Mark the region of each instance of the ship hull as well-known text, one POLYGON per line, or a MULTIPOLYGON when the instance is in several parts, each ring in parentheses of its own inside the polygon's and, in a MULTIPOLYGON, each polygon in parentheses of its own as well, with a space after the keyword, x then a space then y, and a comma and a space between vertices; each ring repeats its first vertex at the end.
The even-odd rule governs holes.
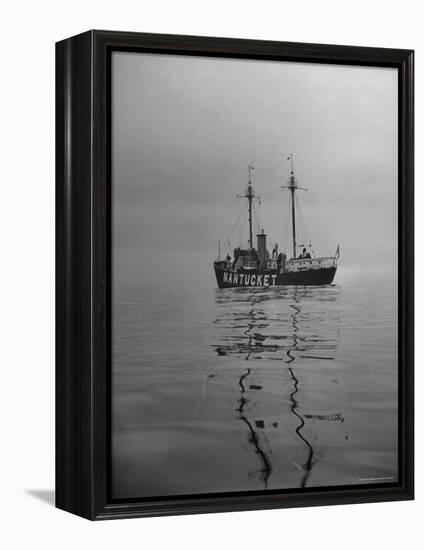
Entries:
POLYGON ((309 285, 324 285, 331 284, 334 278, 337 267, 329 267, 318 269, 312 269, 294 272, 290 272, 278 273, 274 271, 266 272, 260 272, 256 270, 245 271, 236 273, 220 266, 214 265, 217 282, 219 288, 243 288, 266 287, 296 285, 300 286, 309 285))

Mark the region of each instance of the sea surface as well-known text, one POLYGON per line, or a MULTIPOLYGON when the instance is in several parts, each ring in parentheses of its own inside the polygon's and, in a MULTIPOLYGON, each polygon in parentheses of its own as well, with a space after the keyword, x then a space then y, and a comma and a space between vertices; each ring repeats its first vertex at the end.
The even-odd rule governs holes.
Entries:
POLYGON ((213 278, 195 280, 181 276, 170 285, 165 278, 124 285, 115 291, 113 300, 112 435, 112 497, 123 498, 380 483, 397 481, 398 448, 396 291, 382 280, 337 284, 318 287, 282 287, 263 289, 217 289, 213 278))

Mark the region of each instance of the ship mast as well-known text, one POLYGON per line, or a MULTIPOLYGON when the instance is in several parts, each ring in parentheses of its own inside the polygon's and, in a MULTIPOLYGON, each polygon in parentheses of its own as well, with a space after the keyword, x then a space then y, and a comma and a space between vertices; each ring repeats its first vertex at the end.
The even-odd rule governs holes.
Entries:
POLYGON ((254 196, 254 192, 252 188, 251 176, 251 172, 254 168, 253 163, 248 166, 248 186, 245 195, 248 200, 249 224, 249 248, 252 249, 253 247, 253 242, 252 221, 252 201, 254 196))
POLYGON ((251 175, 252 170, 254 170, 253 161, 248 168, 248 185, 244 196, 238 194, 237 197, 242 198, 244 197, 248 199, 248 210, 249 232, 249 248, 252 249, 253 247, 253 229, 252 224, 253 226, 252 211, 253 201, 255 197, 255 192, 254 191, 252 186, 251 175))
POLYGON ((297 258, 296 257, 296 232, 295 209, 295 195, 296 181, 294 176, 293 165, 293 154, 290 154, 291 166, 291 171, 289 183, 289 188, 291 192, 292 204, 292 228, 293 250, 293 259, 297 258))
POLYGON ((297 182, 294 175, 293 160, 293 153, 286 159, 291 161, 291 167, 290 178, 287 186, 283 186, 281 187, 289 189, 291 193, 292 211, 292 232, 293 254, 293 259, 296 259, 296 247, 297 249, 296 240, 296 220, 295 197, 295 191, 300 189, 306 191, 306 188, 298 187, 297 182))

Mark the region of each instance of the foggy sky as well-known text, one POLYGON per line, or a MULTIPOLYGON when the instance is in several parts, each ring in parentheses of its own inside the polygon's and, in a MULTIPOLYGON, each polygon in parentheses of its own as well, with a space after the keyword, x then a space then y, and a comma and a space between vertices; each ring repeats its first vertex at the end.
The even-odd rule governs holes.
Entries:
MULTIPOLYGON (((294 153, 295 173, 300 185, 309 191, 297 193, 316 254, 333 255, 340 242, 341 260, 337 276, 367 270, 393 278, 397 259, 397 71, 393 69, 327 65, 114 52, 112 64, 112 181, 113 205, 113 255, 130 271, 136 263, 162 261, 166 254, 187 258, 198 258, 199 268, 211 271, 210 264, 216 256, 218 239, 223 244, 245 201, 235 197, 246 189, 248 164, 254 160, 253 182, 256 193, 263 196, 261 206, 256 205, 262 227, 269 236, 269 249, 275 241, 284 245, 283 234, 287 227, 288 192, 269 194, 287 183, 291 163, 283 161, 290 153, 294 153)), ((231 247, 239 245, 242 236, 247 240, 246 224, 242 235, 236 229, 231 239, 231 247)), ((291 255, 290 239, 285 250, 291 255)))

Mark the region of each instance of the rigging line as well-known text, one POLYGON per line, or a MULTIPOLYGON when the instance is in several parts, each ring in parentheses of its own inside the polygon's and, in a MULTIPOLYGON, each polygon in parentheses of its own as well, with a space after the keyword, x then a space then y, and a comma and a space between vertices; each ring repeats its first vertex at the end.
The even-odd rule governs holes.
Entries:
POLYGON ((298 209, 300 215, 300 219, 303 225, 303 230, 305 234, 305 236, 310 246, 313 257, 315 257, 315 253, 310 236, 306 222, 300 203, 296 196, 298 209))
POLYGON ((296 230, 297 228, 297 246, 301 246, 300 243, 305 240, 305 234, 303 224, 302 214, 300 209, 300 205, 299 201, 298 196, 295 195, 295 204, 297 216, 296 217, 297 225, 296 230))
POLYGON ((255 218, 256 226, 256 233, 258 234, 260 231, 261 227, 260 214, 259 209, 256 208, 254 204, 252 204, 255 218))
POLYGON ((228 243, 236 227, 239 222, 242 215, 245 211, 247 208, 245 205, 241 210, 234 225, 231 230, 228 236, 225 240, 224 243, 228 243))
MULTIPOLYGON (((257 213, 254 204, 252 204, 252 208, 253 226, 254 232, 258 233, 257 228, 258 222, 257 217, 257 213)), ((253 243, 251 246, 253 247, 253 243)))
POLYGON ((291 200, 290 198, 287 202, 287 212, 286 219, 287 217, 286 236, 286 248, 288 256, 290 256, 290 251, 292 247, 291 239, 292 235, 292 223, 291 219, 292 215, 291 200))
POLYGON ((245 226, 247 222, 247 216, 248 208, 246 207, 244 211, 244 215, 242 219, 241 223, 239 226, 238 241, 238 245, 239 243, 241 248, 243 244, 243 235, 245 226))
POLYGON ((282 221, 282 232, 281 236, 282 240, 281 244, 282 246, 282 250, 285 251, 286 247, 286 242, 287 238, 286 234, 287 230, 287 220, 286 209, 287 207, 285 201, 284 195, 282 195, 282 200, 283 206, 282 210, 284 214, 284 217, 282 221))
POLYGON ((308 234, 306 226, 305 218, 304 217, 303 212, 300 206, 300 203, 298 203, 298 211, 300 224, 301 234, 302 232, 303 247, 311 248, 311 243, 309 237, 308 239, 308 234))
POLYGON ((296 207, 298 215, 299 227, 300 232, 302 232, 302 239, 304 240, 306 239, 305 230, 305 223, 302 210, 301 211, 300 201, 298 197, 296 195, 295 199, 296 203, 296 207))
MULTIPOLYGON (((308 239, 311 246, 312 252, 314 257, 315 257, 315 253, 309 233, 307 223, 306 225, 306 221, 304 221, 306 234, 308 239)), ((302 217, 304 218, 303 212, 301 209, 302 217)))
POLYGON ((290 216, 290 201, 286 201, 285 198, 286 195, 282 194, 283 206, 284 204, 286 210, 285 219, 285 227, 283 224, 283 230, 284 248, 284 252, 286 252, 287 248, 287 243, 289 230, 290 216))

